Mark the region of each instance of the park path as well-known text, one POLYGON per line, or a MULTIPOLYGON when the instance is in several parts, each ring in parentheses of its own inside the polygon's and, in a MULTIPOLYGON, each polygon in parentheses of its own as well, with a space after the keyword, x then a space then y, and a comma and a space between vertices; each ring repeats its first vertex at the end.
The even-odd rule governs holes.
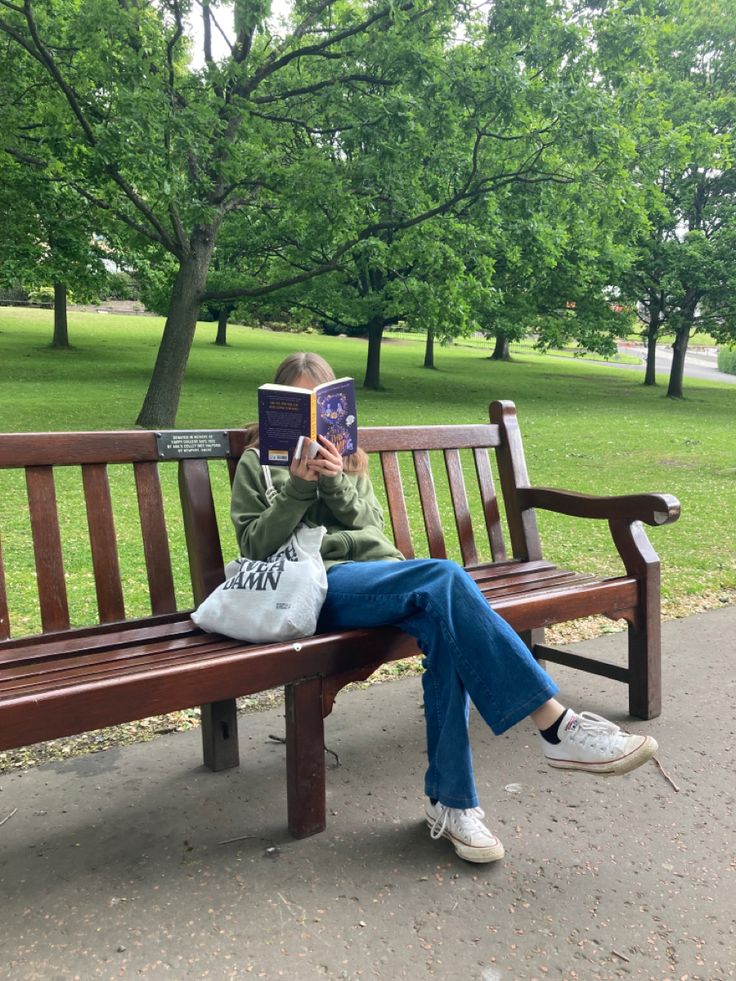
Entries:
MULTIPOLYGON (((664 711, 650 723, 627 718, 625 689, 614 681, 553 666, 563 702, 587 708, 659 739, 661 771, 653 760, 635 774, 604 779, 552 770, 543 763, 534 729, 526 722, 495 738, 473 712, 471 722, 477 780, 489 823, 505 841, 506 858, 489 866, 461 863, 445 841, 432 842, 422 819, 422 783, 425 760, 421 680, 418 676, 341 693, 328 720, 328 826, 325 833, 296 842, 287 834, 282 706, 241 718, 241 767, 216 774, 203 770, 198 730, 53 763, 0 778, 0 979, 46 981, 56 978, 222 979, 237 978, 344 981, 542 981, 661 981, 665 978, 707 981, 736 978, 733 912, 736 831, 733 637, 736 632, 736 606, 663 623, 664 711)), ((573 645, 576 652, 624 664, 627 635, 623 631, 573 645)))
MULTIPOLYGON (((689 378, 736 384, 736 375, 729 374, 719 371, 717 365, 717 354, 715 349, 693 349, 686 353, 684 375, 689 378)), ((643 372, 646 358, 646 348, 642 345, 621 342, 618 346, 620 354, 639 356, 642 360, 640 365, 633 365, 610 362, 618 367, 643 372)), ((656 348, 655 363, 655 369, 658 374, 669 374, 672 363, 672 350, 670 346, 660 346, 656 348)))

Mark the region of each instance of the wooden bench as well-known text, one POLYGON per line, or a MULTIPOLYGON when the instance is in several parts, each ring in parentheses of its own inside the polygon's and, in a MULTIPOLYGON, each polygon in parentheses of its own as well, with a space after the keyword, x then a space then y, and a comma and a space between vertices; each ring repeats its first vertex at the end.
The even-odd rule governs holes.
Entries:
MULTIPOLYGON (((341 687, 368 676, 383 663, 417 653, 411 638, 392 627, 306 637, 300 644, 249 645, 197 630, 187 613, 223 579, 223 560, 234 557, 234 537, 228 517, 229 484, 244 446, 242 431, 163 432, 131 431, 0 435, 0 489, 13 514, 29 518, 28 542, 0 528, 0 750, 201 705, 205 765, 216 771, 238 764, 236 698, 285 685, 288 820, 291 833, 300 838, 325 828, 324 722, 341 687), (139 571, 131 574, 120 560, 124 542, 115 528, 132 514, 140 541, 139 571), (39 622, 29 632, 27 611, 14 622, 14 590, 35 577, 39 622), (96 597, 96 609, 81 626, 69 612, 86 581, 96 597), (151 611, 127 612, 127 593, 137 574, 147 585, 151 611), (65 564, 65 553, 79 553, 82 541, 88 568, 65 564), (189 553, 185 597, 178 600, 183 553, 189 553), (68 503, 76 480, 80 503, 68 503), (172 473, 178 473, 179 507, 172 473)), ((373 456, 372 478, 385 500, 396 543, 405 556, 458 557, 497 611, 517 630, 539 658, 615 679, 628 685, 630 714, 647 719, 660 713, 660 564, 641 526, 671 523, 679 516, 678 500, 666 494, 596 497, 530 486, 514 406, 509 402, 493 402, 490 424, 361 429, 361 445, 373 456), (620 576, 603 578, 558 568, 543 558, 535 516, 537 508, 607 521, 624 569, 620 576), (544 646, 544 627, 597 613, 628 623, 628 666, 610 664, 544 646), (493 449, 501 492, 499 505, 489 450, 493 449), (500 510, 505 512, 510 548, 505 545, 500 510), (423 530, 413 527, 412 511, 423 516, 423 530), (452 528, 442 521, 442 511, 452 514, 452 528)))

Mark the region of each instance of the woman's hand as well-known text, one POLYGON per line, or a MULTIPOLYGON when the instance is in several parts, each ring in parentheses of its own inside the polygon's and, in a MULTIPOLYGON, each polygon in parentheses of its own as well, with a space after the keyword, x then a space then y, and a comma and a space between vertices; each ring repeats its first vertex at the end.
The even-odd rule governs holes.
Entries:
POLYGON ((291 476, 295 476, 307 481, 318 481, 319 474, 309 466, 315 461, 309 460, 309 447, 315 442, 305 436, 302 441, 300 458, 293 457, 289 468, 291 476))
POLYGON ((329 477, 337 477, 343 470, 343 457, 337 449, 334 444, 324 437, 318 437, 319 450, 316 456, 307 462, 307 466, 318 478, 322 476, 329 477))

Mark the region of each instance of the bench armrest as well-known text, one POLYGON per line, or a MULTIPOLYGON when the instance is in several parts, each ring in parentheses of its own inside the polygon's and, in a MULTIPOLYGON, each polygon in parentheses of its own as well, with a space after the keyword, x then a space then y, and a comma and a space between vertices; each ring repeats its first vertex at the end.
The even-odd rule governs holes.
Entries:
POLYGON ((680 517, 680 503, 673 495, 652 493, 615 496, 596 496, 544 487, 527 487, 516 490, 521 511, 537 508, 576 517, 612 520, 638 521, 654 526, 672 523, 680 517))

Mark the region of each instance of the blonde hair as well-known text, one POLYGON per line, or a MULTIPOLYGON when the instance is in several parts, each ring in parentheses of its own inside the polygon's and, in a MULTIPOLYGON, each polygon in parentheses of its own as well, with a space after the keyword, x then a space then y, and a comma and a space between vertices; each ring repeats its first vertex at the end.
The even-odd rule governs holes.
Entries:
POLYGON ((336 376, 333 369, 325 359, 316 353, 306 352, 296 352, 283 360, 277 369, 274 378, 274 384, 290 385, 302 375, 306 375, 313 381, 315 385, 334 380, 336 376))
MULTIPOLYGON (((334 380, 336 376, 333 369, 323 357, 313 352, 297 352, 285 358, 278 367, 274 376, 274 384, 291 385, 301 376, 305 375, 311 379, 315 385, 334 380)), ((344 458, 344 468, 346 472, 365 474, 368 468, 368 458, 366 452, 359 448, 356 452, 344 458)), ((246 426, 246 447, 258 446, 259 438, 258 423, 251 423, 246 426)))

